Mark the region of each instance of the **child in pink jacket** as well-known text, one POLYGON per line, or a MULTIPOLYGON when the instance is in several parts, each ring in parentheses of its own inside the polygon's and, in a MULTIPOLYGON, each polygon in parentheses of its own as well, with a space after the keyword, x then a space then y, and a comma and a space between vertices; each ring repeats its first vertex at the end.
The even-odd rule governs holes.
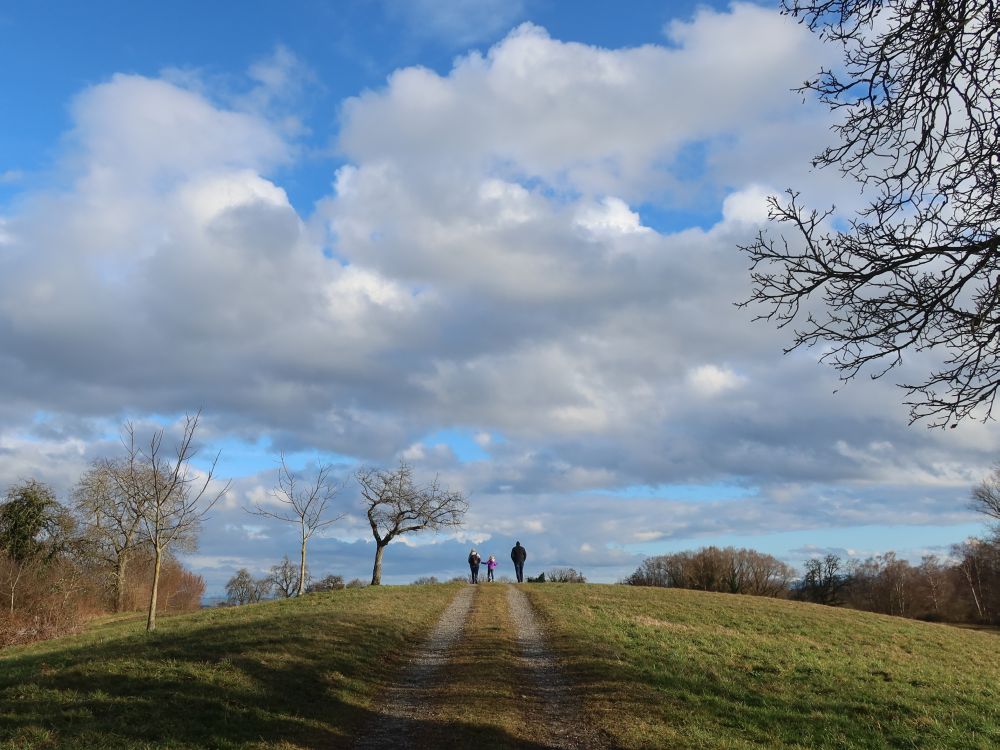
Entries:
POLYGON ((491 554, 487 562, 488 582, 494 581, 494 571, 498 564, 494 556, 491 554))

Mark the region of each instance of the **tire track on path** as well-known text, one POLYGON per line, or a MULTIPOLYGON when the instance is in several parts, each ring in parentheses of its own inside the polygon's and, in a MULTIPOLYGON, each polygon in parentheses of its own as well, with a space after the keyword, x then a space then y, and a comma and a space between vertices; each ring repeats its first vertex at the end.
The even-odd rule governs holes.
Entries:
POLYGON ((528 597, 514 585, 509 585, 507 592, 510 617, 514 624, 524 666, 530 678, 526 688, 531 693, 525 697, 540 710, 536 737, 548 747, 560 750, 597 750, 609 746, 585 723, 579 701, 573 693, 571 686, 559 663, 548 648, 544 633, 528 597))
POLYGON ((383 703, 377 710, 379 719, 355 744, 356 750, 375 750, 383 748, 398 748, 411 749, 420 746, 414 742, 415 729, 423 715, 424 696, 432 685, 439 679, 449 659, 449 654, 463 633, 465 622, 477 587, 469 586, 459 590, 427 638, 416 650, 408 663, 401 671, 397 680, 388 690, 383 703))

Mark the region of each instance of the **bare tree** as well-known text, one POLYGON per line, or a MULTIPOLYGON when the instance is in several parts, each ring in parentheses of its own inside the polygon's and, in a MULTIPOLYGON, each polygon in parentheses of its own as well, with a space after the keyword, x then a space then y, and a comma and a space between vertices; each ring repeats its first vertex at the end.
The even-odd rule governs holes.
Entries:
POLYGON ((444 527, 461 525, 464 515, 468 509, 468 503, 462 493, 441 489, 437 478, 428 485, 415 484, 411 467, 401 461, 397 469, 362 468, 355 475, 361 487, 362 498, 376 544, 376 551, 371 584, 381 584, 382 561, 385 548, 393 539, 401 535, 428 529, 436 530, 444 527))
POLYGON ((971 508, 991 518, 995 521, 1000 522, 1000 464, 997 464, 986 478, 972 490, 972 499, 971 508))
POLYGON ((73 491, 75 510, 84 527, 84 539, 88 548, 111 572, 112 598, 115 613, 123 610, 128 566, 134 552, 147 541, 140 534, 144 510, 144 498, 149 494, 148 490, 142 491, 130 480, 141 476, 130 471, 126 461, 120 460, 98 459, 80 479, 73 491))
POLYGON ((226 482, 221 488, 211 489, 219 456, 215 456, 208 470, 200 474, 193 469, 190 462, 197 454, 193 439, 200 419, 200 411, 193 416, 186 416, 181 435, 172 454, 164 450, 162 428, 153 433, 148 443, 141 447, 137 442, 134 425, 129 421, 123 428, 123 443, 126 449, 125 465, 128 485, 137 507, 141 508, 142 528, 154 554, 152 583, 147 620, 147 632, 156 628, 157 599, 162 562, 167 550, 184 543, 194 545, 200 524, 208 512, 229 489, 230 483, 226 482))
POLYGON ((227 601, 231 604, 240 605, 259 602, 269 594, 271 589, 271 578, 254 579, 248 570, 244 568, 239 570, 226 584, 227 601))
POLYGON ((325 518, 329 505, 339 492, 339 484, 332 478, 333 465, 323 464, 317 467, 311 480, 301 481, 288 467, 282 454, 278 475, 278 485, 271 493, 280 505, 278 510, 255 503, 254 509, 246 512, 263 517, 270 518, 297 525, 300 537, 300 557, 297 595, 303 595, 306 583, 307 545, 310 538, 317 532, 331 525, 344 517, 346 512, 331 518, 325 518))
MULTIPOLYGON (((298 594, 304 588, 299 570, 291 562, 286 554, 281 562, 271 567, 268 580, 272 588, 284 598, 289 598, 298 594)), ((301 574, 308 578, 308 570, 301 574)))
POLYGON ((849 577, 842 572, 841 560, 837 555, 829 554, 822 560, 814 558, 805 562, 805 573, 798 587, 798 595, 806 601, 832 606, 839 606, 842 602, 842 592, 849 582, 849 577))
POLYGON ((342 576, 333 574, 328 574, 319 580, 310 583, 306 588, 306 593, 318 593, 345 589, 345 583, 342 576))
POLYGON ((901 364, 905 352, 933 351, 939 356, 924 379, 904 385, 912 421, 927 419, 929 426, 953 426, 970 415, 990 417, 1000 383, 1000 234, 1000 37, 998 0, 782 0, 783 10, 844 51, 842 70, 822 70, 799 90, 812 92, 843 120, 834 128, 840 141, 814 158, 814 166, 835 166, 865 193, 867 204, 843 231, 830 227, 832 211, 807 208, 793 189, 784 198, 770 197, 770 217, 790 231, 777 240, 762 231, 753 243, 741 248, 751 259, 752 293, 742 304, 761 303, 765 311, 759 316, 785 326, 797 320, 792 349, 819 344, 826 349, 821 359, 833 365, 846 381, 868 367, 876 379, 901 364))

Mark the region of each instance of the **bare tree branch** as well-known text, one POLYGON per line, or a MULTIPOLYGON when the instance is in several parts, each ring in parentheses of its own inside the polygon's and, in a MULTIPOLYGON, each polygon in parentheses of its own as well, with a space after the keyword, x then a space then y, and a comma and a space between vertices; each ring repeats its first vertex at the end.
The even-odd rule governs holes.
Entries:
POLYGON ((415 485, 412 468, 403 461, 396 470, 387 470, 369 467, 360 469, 356 474, 369 522, 376 544, 376 556, 373 571, 372 585, 379 585, 381 581, 382 558, 385 547, 395 538, 403 534, 418 532, 425 529, 437 530, 444 527, 461 525, 469 504, 461 493, 442 489, 437 478, 427 485, 415 485))
POLYGON ((900 365, 906 352, 937 352, 937 366, 921 382, 902 384, 913 421, 927 419, 930 426, 946 426, 971 416, 990 417, 1000 384, 1000 36, 997 0, 783 0, 783 10, 844 51, 842 71, 822 70, 799 90, 812 92, 842 119, 834 130, 840 141, 815 157, 814 166, 835 167, 862 187, 869 203, 842 231, 830 227, 831 211, 805 208, 794 190, 770 199, 770 218, 789 231, 777 241, 764 232, 742 249, 751 261, 752 293, 741 305, 760 304, 765 311, 758 316, 784 326, 796 322, 792 349, 820 344, 828 348, 822 357, 847 381, 868 368, 876 379, 900 365))
POLYGON ((130 421, 124 425, 122 440, 126 453, 125 462, 128 491, 137 512, 141 514, 143 531, 154 552, 153 579, 147 619, 147 631, 155 630, 158 590, 162 560, 165 553, 174 546, 194 545, 201 522, 231 486, 229 481, 214 491, 210 489, 215 475, 219 454, 215 456, 209 469, 200 476, 192 469, 191 462, 197 454, 194 439, 201 415, 200 411, 193 416, 186 416, 181 436, 172 454, 167 453, 163 447, 164 429, 155 430, 144 448, 139 447, 134 426, 130 421))
POLYGON ((255 502, 254 509, 246 511, 258 516, 298 525, 300 533, 300 563, 296 595, 303 595, 306 586, 307 546, 309 539, 316 533, 342 519, 347 513, 342 513, 330 518, 324 518, 330 504, 340 492, 340 486, 333 477, 333 464, 322 464, 317 467, 311 481, 303 483, 288 467, 282 453, 278 475, 278 485, 271 494, 280 505, 278 511, 255 502))

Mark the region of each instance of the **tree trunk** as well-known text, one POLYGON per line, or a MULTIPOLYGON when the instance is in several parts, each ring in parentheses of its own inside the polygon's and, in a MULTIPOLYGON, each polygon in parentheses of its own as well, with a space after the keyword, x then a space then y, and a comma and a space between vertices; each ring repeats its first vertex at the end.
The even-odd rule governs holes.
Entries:
POLYGON ((15 594, 17 585, 22 574, 23 568, 22 564, 18 563, 14 563, 17 565, 17 575, 11 580, 10 589, 10 615, 13 616, 15 609, 15 594))
POLYGON ((147 632, 155 630, 156 624, 156 613, 157 607, 158 587, 161 569, 161 561, 162 551, 160 547, 156 545, 155 550, 154 574, 148 613, 147 624, 147 632))
POLYGON ((297 596, 303 596, 305 586, 306 564, 306 548, 307 540, 303 535, 301 542, 301 547, 300 566, 297 596))
POLYGON ((114 606, 114 612, 121 613, 124 609, 125 577, 126 573, 127 561, 123 556, 119 556, 116 562, 114 577, 114 593, 115 597, 114 606))
POLYGON ((377 542, 377 545, 371 585, 381 585, 382 563, 383 553, 387 543, 377 542))

